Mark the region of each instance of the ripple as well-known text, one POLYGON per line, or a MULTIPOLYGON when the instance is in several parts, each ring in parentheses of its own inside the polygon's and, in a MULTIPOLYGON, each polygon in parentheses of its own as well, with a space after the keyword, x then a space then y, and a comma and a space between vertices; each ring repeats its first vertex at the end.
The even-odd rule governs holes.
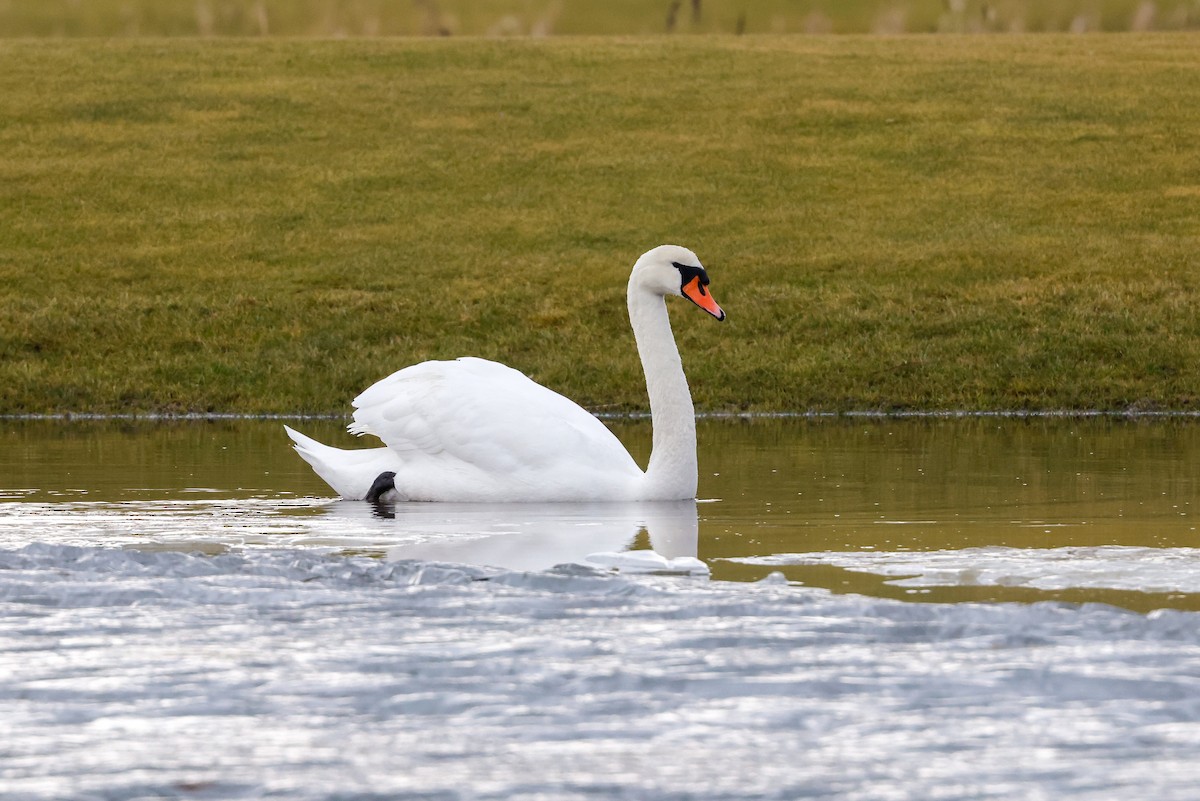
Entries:
POLYGON ((1058 590, 1074 588, 1129 590, 1144 592, 1200 593, 1200 549, 1177 547, 1096 546, 1092 547, 1064 547, 1043 549, 991 547, 928 551, 879 551, 794 553, 765 556, 731 558, 726 561, 766 566, 823 565, 893 577, 888 583, 908 587, 981 586, 1026 587, 1043 590, 1058 590))

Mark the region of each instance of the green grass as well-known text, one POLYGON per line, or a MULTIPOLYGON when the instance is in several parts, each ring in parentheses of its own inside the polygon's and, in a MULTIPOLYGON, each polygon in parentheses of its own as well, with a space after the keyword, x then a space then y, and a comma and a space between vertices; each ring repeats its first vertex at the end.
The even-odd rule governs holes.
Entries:
POLYGON ((623 286, 636 255, 663 241, 689 245, 704 259, 730 321, 720 325, 680 302, 672 312, 697 404, 704 410, 1200 409, 1200 81, 1200 39, 1188 34, 869 38, 721 37, 526 40, 9 42, 0 44, 0 413, 172 411, 337 412, 364 386, 407 363, 470 354, 503 360, 595 410, 644 410, 644 390, 624 311, 623 286))

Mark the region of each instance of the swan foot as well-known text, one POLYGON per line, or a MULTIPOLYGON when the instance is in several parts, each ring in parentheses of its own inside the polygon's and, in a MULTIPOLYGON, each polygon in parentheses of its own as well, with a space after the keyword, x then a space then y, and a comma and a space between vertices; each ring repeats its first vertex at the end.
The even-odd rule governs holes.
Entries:
POLYGON ((373 504, 393 502, 396 498, 394 481, 396 472, 386 471, 379 474, 374 481, 365 496, 365 500, 373 504))

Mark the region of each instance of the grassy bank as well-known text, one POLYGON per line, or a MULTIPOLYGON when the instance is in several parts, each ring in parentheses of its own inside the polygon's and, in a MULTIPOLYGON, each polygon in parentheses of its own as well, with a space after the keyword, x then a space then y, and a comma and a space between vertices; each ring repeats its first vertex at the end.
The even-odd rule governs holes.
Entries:
POLYGON ((1194 409, 1200 406, 1200 81, 1200 39, 1187 35, 890 38, 646 38, 623 40, 316 42, 29 42, 0 44, 0 413, 72 411, 339 411, 366 384, 414 360, 471 354, 500 359, 597 410, 644 409, 644 392, 622 305, 627 268, 642 250, 666 240, 690 245, 705 261, 730 320, 721 326, 679 303, 674 316, 697 402, 703 409, 1194 409))

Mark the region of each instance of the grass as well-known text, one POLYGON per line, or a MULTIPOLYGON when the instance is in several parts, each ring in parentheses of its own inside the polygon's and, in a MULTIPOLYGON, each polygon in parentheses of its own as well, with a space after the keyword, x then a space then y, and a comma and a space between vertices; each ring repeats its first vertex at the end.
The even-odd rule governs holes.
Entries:
POLYGON ((644 410, 644 389, 622 306, 628 268, 640 252, 665 240, 689 245, 704 259, 730 320, 722 326, 680 303, 673 315, 697 405, 704 410, 1102 409, 1197 410, 1200 405, 1200 174, 1194 141, 1200 126, 1200 40, 1186 33, 1111 36, 899 37, 647 37, 628 39, 313 41, 183 40, 4 42, 0 55, 0 413, 99 412, 339 412, 361 388, 406 363, 471 354, 503 360, 597 411, 644 410))
POLYGON ((0 36, 315 36, 319 37, 453 35, 637 35, 671 33, 849 33, 1179 30, 1200 27, 1199 0, 864 0, 545 0, 415 0, 406 3, 381 0, 47 0, 7 0, 0 4, 0 36))

